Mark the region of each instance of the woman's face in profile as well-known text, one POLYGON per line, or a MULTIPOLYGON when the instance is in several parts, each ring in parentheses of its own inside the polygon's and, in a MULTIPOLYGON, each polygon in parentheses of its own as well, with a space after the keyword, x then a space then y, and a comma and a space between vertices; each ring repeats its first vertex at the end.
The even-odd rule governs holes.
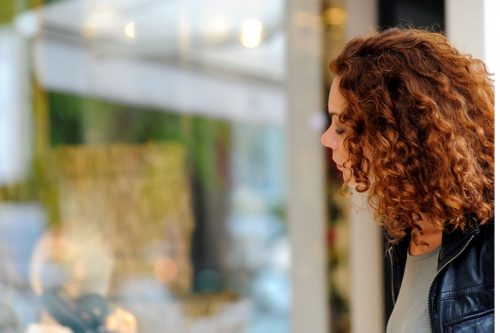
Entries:
POLYGON ((338 75, 333 82, 330 91, 328 103, 328 107, 331 120, 331 124, 323 134, 321 140, 322 145, 332 150, 332 159, 340 171, 342 171, 344 180, 348 186, 353 187, 356 185, 355 181, 351 176, 350 162, 348 159, 348 153, 344 146, 344 140, 347 129, 339 121, 339 116, 345 108, 346 102, 339 90, 339 80, 338 75))

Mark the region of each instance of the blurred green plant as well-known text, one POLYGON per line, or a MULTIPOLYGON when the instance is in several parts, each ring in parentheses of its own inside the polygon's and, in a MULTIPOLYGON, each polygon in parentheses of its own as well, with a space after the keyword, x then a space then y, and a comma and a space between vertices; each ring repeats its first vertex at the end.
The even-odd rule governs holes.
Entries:
POLYGON ((92 98, 76 96, 58 92, 49 92, 48 97, 48 103, 50 107, 50 145, 55 146, 63 144, 94 144, 117 143, 138 143, 170 141, 183 143, 187 147, 189 161, 193 168, 193 172, 208 186, 216 186, 224 175, 223 169, 225 165, 220 165, 220 154, 228 144, 230 133, 230 124, 224 120, 211 119, 195 115, 181 114, 153 108, 131 106, 92 98))
POLYGON ((4 1, 0 1, 0 25, 10 23, 13 18, 15 14, 15 1, 11 0, 2 0, 4 1))
MULTIPOLYGON (((228 159, 220 154, 225 154, 228 148, 230 135, 230 124, 225 121, 206 118, 195 115, 175 113, 148 107, 138 107, 87 97, 82 97, 59 92, 48 92, 47 97, 47 104, 49 108, 49 146, 54 147, 62 145, 163 142, 179 142, 186 146, 188 154, 188 164, 190 174, 198 180, 203 187, 212 191, 223 188, 227 177, 226 163, 228 159)), ((43 188, 43 200, 47 205, 47 209, 58 205, 53 197, 52 186, 44 182, 44 162, 35 163, 35 178, 36 188, 43 188)), ((56 219, 56 213, 50 214, 56 219)))
POLYGON ((0 25, 4 24, 8 24, 12 22, 13 18, 17 15, 25 11, 29 10, 34 9, 43 5, 57 2, 63 0, 0 0, 0 25))

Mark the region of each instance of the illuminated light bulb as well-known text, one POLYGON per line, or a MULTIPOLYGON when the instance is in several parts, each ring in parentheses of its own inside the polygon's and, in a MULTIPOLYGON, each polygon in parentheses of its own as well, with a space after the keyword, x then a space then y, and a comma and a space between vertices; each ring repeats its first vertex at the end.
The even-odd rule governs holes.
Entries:
POLYGON ((124 32, 127 37, 131 39, 135 39, 136 35, 136 26, 135 22, 132 21, 127 24, 124 29, 124 32))
POLYGON ((250 48, 254 48, 259 46, 262 42, 263 30, 263 25, 261 21, 257 19, 253 18, 249 18, 242 23, 240 39, 241 43, 244 47, 250 48))

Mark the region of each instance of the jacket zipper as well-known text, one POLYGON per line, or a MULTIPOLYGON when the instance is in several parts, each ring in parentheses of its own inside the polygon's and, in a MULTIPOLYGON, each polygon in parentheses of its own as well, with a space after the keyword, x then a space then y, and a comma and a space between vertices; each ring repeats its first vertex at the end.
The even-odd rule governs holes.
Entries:
POLYGON ((433 322, 431 312, 431 308, 430 295, 434 281, 441 271, 459 256, 467 247, 470 243, 475 237, 476 235, 473 234, 459 252, 452 258, 441 267, 434 276, 431 282, 428 294, 428 315, 430 320, 430 324, 431 332, 435 332, 433 330, 433 322))
POLYGON ((391 247, 388 252, 389 252, 390 262, 391 281, 391 292, 393 304, 393 308, 395 305, 395 301, 394 284, 394 278, 393 274, 394 266, 392 253, 393 249, 393 247, 391 247))

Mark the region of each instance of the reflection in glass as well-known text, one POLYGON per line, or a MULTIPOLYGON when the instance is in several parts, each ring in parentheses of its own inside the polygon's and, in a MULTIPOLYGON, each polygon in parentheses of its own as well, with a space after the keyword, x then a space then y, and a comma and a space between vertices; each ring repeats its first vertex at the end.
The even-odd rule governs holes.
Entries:
POLYGON ((43 2, 40 7, 12 9, 12 16, 0 25, 0 69, 8 68, 0 78, 0 85, 14 92, 0 100, 0 107, 12 113, 1 113, 0 187, 0 332, 105 332, 110 333, 161 332, 246 332, 288 332, 291 297, 290 266, 291 258, 284 208, 284 129, 285 107, 283 1, 260 2, 232 1, 100 1, 62 0, 43 2))

